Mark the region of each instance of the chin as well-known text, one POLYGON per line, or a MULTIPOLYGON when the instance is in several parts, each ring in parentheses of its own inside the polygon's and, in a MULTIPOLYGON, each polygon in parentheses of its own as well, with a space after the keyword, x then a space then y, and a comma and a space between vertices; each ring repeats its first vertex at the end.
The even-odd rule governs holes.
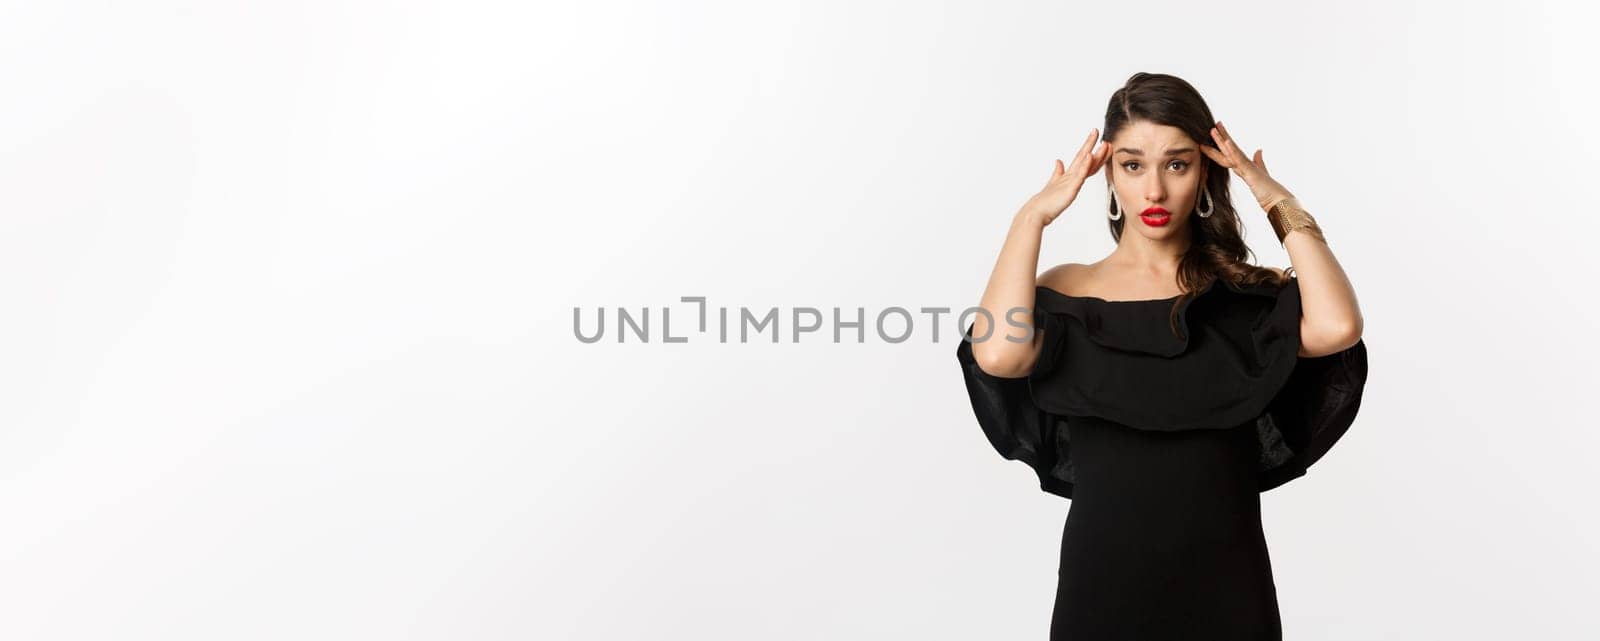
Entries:
POLYGON ((1159 227, 1154 227, 1147 225, 1141 220, 1136 217, 1129 223, 1136 228, 1140 234, 1149 238, 1166 238, 1176 234, 1187 227, 1188 217, 1174 215, 1166 224, 1159 227))

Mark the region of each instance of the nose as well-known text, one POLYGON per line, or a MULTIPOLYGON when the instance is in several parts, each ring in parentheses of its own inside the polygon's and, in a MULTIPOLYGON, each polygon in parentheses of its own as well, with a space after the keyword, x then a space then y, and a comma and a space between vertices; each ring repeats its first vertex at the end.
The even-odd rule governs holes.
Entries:
POLYGON ((1163 201, 1166 191, 1160 175, 1155 175, 1148 180, 1146 188, 1146 199, 1152 204, 1159 204, 1163 201))

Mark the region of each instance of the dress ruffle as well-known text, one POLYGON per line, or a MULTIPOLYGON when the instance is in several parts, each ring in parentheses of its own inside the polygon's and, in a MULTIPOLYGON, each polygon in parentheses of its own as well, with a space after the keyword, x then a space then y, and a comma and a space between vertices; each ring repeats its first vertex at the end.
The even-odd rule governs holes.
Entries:
POLYGON ((1004 458, 1025 462, 1036 471, 1044 491, 1070 498, 1074 478, 1067 422, 1076 416, 1096 417, 1132 428, 1150 430, 1224 429, 1254 422, 1260 443, 1262 492, 1299 477, 1343 435, 1357 414, 1367 372, 1364 340, 1339 353, 1315 358, 1299 358, 1301 304, 1297 278, 1284 285, 1237 286, 1219 278, 1189 299, 1118 301, 1066 295, 1044 287, 1036 288, 1035 325, 1045 331, 1040 355, 1031 374, 1015 378, 995 377, 978 368, 971 352, 971 325, 957 350, 974 412, 989 441, 1004 458), (1169 327, 1169 311, 1178 303, 1178 334, 1169 327))

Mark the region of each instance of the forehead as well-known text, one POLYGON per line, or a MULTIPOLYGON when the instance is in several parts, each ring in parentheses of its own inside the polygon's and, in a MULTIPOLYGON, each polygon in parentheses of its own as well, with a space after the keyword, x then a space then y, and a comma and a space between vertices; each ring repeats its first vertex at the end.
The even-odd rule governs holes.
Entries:
POLYGON ((1110 141, 1113 148, 1128 148, 1137 149, 1150 153, 1160 154, 1171 148, 1194 147, 1196 142, 1182 130, 1176 127, 1143 121, 1136 121, 1128 124, 1110 141))

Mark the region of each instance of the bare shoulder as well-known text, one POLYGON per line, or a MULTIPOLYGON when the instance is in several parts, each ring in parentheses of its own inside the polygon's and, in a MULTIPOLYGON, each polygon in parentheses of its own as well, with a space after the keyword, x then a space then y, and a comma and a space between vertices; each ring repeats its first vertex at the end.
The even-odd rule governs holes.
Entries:
POLYGON ((1050 268, 1039 274, 1035 282, 1039 285, 1063 293, 1073 291, 1075 282, 1082 279, 1085 271, 1090 266, 1078 263, 1064 263, 1050 268))

